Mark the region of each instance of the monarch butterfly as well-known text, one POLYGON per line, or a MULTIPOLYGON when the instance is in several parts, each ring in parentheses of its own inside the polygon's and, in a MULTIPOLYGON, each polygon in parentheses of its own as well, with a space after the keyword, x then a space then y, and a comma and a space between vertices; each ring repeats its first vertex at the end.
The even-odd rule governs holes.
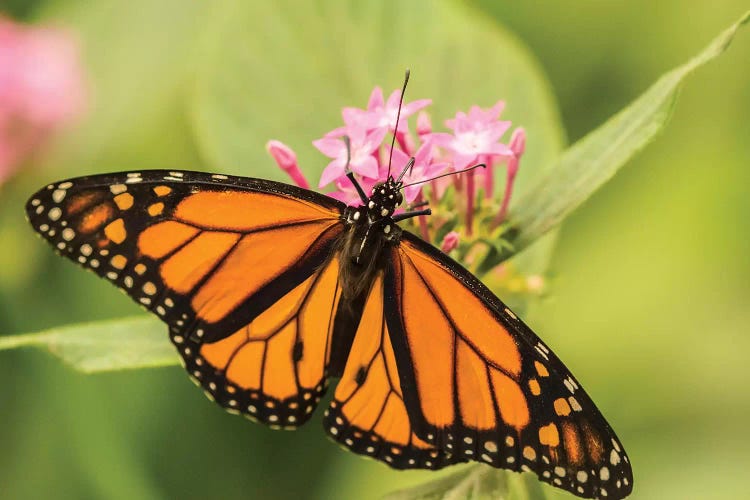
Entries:
POLYGON ((474 460, 504 469, 535 472, 541 480, 586 498, 623 498, 632 491, 632 469, 621 443, 586 393, 554 353, 476 277, 439 250, 398 226, 398 221, 429 213, 429 209, 394 213, 402 202, 403 181, 390 175, 367 195, 349 173, 363 205, 352 207, 319 193, 272 181, 196 172, 156 170, 80 177, 48 185, 29 198, 26 208, 32 226, 60 253, 110 281, 168 325, 169 334, 189 375, 223 408, 276 428, 294 428, 307 422, 334 377, 339 379, 323 422, 328 435, 352 451, 381 460, 396 469, 433 469, 474 460))

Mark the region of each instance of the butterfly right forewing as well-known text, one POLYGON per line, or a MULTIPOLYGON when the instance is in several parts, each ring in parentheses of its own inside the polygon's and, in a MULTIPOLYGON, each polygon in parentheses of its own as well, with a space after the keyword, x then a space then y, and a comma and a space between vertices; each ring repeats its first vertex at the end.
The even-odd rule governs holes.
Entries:
POLYGON ((632 492, 632 471, 628 457, 614 432, 574 377, 546 345, 476 278, 438 250, 406 232, 392 254, 392 263, 385 275, 385 313, 407 412, 415 434, 429 444, 464 459, 480 461, 499 468, 536 473, 541 480, 587 498, 623 498, 632 492))

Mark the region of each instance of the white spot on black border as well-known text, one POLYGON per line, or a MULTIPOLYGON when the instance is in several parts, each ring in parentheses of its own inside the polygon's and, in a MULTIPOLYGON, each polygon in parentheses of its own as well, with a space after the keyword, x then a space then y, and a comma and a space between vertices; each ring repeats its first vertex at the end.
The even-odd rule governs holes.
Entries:
POLYGON ((59 203, 62 202, 66 195, 66 191, 62 189, 59 189, 52 192, 52 198, 55 203, 59 203))

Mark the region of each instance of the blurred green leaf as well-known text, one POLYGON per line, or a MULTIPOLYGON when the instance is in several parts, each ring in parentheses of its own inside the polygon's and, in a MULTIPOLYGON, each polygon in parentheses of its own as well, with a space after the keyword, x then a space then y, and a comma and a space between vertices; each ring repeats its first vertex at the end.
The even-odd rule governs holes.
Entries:
POLYGON ((463 468, 457 472, 423 484, 393 492, 385 496, 383 500, 449 500, 470 499, 474 500, 487 499, 514 500, 544 500, 546 496, 535 476, 527 474, 519 474, 507 471, 499 471, 483 464, 475 464, 463 468))
POLYGON ((35 347, 45 349, 79 371, 87 373, 174 365, 178 364, 177 354, 169 342, 165 325, 155 318, 139 317, 79 324, 66 326, 33 333, 0 337, 0 350, 13 349, 23 347, 35 347))
POLYGON ((502 260, 520 251, 557 226, 576 208, 608 180, 631 158, 651 141, 665 126, 675 104, 680 86, 691 73, 720 55, 727 49, 739 28, 750 19, 750 12, 713 40, 703 51, 683 65, 665 74, 634 102, 571 147, 546 171, 546 175, 539 177, 533 187, 518 199, 510 213, 509 220, 513 229, 509 236, 515 250, 502 253, 502 260))

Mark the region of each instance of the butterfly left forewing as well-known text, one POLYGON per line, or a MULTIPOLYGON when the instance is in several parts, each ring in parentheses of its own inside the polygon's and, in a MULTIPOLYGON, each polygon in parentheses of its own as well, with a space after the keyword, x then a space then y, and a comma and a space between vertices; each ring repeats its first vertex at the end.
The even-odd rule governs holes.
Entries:
POLYGON ((169 325, 170 335, 189 372, 220 405, 276 426, 296 426, 307 420, 325 388, 332 318, 339 301, 338 266, 331 251, 344 228, 339 218, 344 205, 322 195, 275 182, 193 172, 148 171, 77 178, 52 184, 33 195, 26 206, 31 224, 60 254, 103 276, 169 325))
POLYGON ((431 445, 461 457, 516 471, 533 471, 544 481, 584 497, 624 498, 632 489, 632 472, 628 458, 615 434, 578 383, 554 354, 478 280, 446 256, 414 236, 405 233, 399 245, 392 252, 391 265, 385 275, 385 316, 393 346, 407 411, 416 434, 431 445))

